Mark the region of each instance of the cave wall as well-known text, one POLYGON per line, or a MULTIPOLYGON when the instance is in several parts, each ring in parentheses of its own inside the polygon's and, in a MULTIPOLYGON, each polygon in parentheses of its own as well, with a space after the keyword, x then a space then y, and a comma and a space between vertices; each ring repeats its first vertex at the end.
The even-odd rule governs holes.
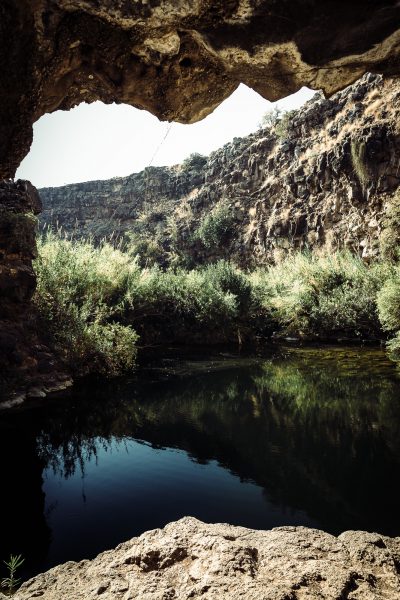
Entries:
POLYGON ((389 75, 399 73, 400 37, 400 5, 395 0, 339 2, 331 0, 212 0, 71 0, 3 0, 0 7, 0 178, 13 177, 20 162, 29 149, 32 138, 32 124, 43 114, 60 109, 68 109, 83 101, 123 102, 151 112, 162 119, 190 123, 203 118, 231 94, 241 81, 271 101, 296 91, 303 85, 331 94, 353 82, 368 70, 389 75))
POLYGON ((0 182, 0 402, 4 407, 20 403, 27 396, 34 397, 43 396, 46 392, 64 388, 71 384, 71 380, 46 344, 44 332, 40 332, 40 324, 31 301, 35 288, 36 280, 31 261, 36 257, 36 245, 35 240, 37 225, 36 215, 41 211, 42 205, 36 189, 28 182, 18 180, 17 182, 7 181, 0 182))

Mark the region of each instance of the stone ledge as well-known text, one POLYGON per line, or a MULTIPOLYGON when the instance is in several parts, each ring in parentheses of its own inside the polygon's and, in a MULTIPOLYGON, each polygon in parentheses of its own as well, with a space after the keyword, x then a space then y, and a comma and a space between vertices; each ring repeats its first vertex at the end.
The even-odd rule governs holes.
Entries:
POLYGON ((254 600, 301 600, 306 599, 335 600, 368 600, 400 598, 400 538, 391 538, 372 533, 348 531, 336 537, 318 530, 301 527, 281 527, 266 531, 259 531, 223 524, 206 524, 191 517, 186 517, 162 528, 150 531, 101 554, 91 561, 69 562, 59 566, 26 582, 14 596, 15 600, 26 600, 39 597, 43 600, 74 600, 98 598, 105 600, 158 600, 193 599, 220 600, 244 598, 254 600))

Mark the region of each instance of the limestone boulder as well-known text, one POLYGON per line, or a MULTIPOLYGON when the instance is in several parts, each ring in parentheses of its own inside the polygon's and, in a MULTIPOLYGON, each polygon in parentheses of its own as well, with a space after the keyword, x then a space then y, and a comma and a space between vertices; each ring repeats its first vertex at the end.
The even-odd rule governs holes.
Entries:
POLYGON ((371 600, 400 598, 400 538, 390 538, 372 533, 349 531, 335 537, 321 531, 299 527, 281 527, 266 531, 259 531, 223 524, 205 524, 189 516, 160 529, 150 531, 100 555, 92 561, 70 562, 59 566, 26 582, 15 596, 15 600, 39 598, 43 600, 86 600, 98 598, 104 600, 182 600, 199 598, 206 600, 245 599, 250 600, 371 600))

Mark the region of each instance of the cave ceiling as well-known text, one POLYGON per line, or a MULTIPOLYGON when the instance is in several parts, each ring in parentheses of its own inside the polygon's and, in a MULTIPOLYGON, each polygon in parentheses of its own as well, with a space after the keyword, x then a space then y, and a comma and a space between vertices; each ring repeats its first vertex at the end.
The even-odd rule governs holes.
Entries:
POLYGON ((102 101, 124 103, 149 111, 163 120, 191 123, 200 120, 215 109, 242 81, 272 102, 296 91, 303 85, 322 90, 329 95, 350 84, 367 71, 397 76, 400 70, 400 1, 351 0, 163 0, 2 0, 0 5, 0 178, 13 177, 20 162, 29 150, 32 139, 32 125, 41 115, 60 109, 66 110, 82 102, 102 101))

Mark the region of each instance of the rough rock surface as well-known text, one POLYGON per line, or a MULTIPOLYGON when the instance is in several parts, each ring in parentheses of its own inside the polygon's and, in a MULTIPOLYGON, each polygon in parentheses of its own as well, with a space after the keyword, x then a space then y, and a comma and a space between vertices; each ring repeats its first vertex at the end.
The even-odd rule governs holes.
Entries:
POLYGON ((178 255, 188 254, 194 263, 226 256, 243 265, 260 264, 280 259, 287 253, 300 248, 330 251, 346 247, 366 258, 375 257, 400 241, 399 157, 400 153, 400 80, 383 80, 381 76, 366 75, 355 84, 327 99, 318 94, 288 119, 280 123, 277 132, 265 128, 245 138, 238 138, 206 158, 198 157, 172 168, 150 168, 127 177, 42 189, 40 193, 43 203, 42 224, 60 225, 66 232, 99 240, 105 236, 121 237, 133 231, 146 253, 145 240, 152 240, 151 251, 166 263, 178 255), (206 247, 196 239, 196 228, 217 206, 223 206, 229 216, 229 229, 223 238, 206 247))
POLYGON ((210 112, 243 81, 266 98, 275 100, 305 85, 331 94, 353 82, 368 70, 389 75, 399 74, 400 36, 400 5, 395 0, 338 2, 331 0, 191 0, 14 0, 3 0, 0 5, 0 178, 12 177, 19 163, 28 151, 32 137, 32 123, 45 113, 69 108, 84 101, 122 102, 146 109, 162 119, 192 122, 200 119, 210 112))
POLYGON ((52 391, 68 385, 70 381, 60 368, 55 357, 43 342, 39 333, 36 314, 30 300, 35 289, 36 281, 31 261, 36 256, 36 217, 41 209, 41 202, 37 191, 29 182, 19 181, 0 182, 0 407, 7 407, 20 402, 28 395, 32 396, 45 395, 45 390, 52 391), (13 389, 13 393, 8 393, 9 385, 13 389))
POLYGON ((321 531, 299 527, 282 527, 267 531, 258 531, 222 524, 205 524, 193 518, 187 517, 164 527, 148 532, 100 555, 92 561, 68 562, 34 578, 24 584, 16 595, 14 600, 26 600, 39 597, 44 600, 73 600, 99 598, 106 600, 165 600, 199 598, 206 600, 218 600, 244 598, 254 600, 340 600, 394 600, 400 597, 400 538, 388 538, 377 534, 353 531, 345 532, 337 538, 321 531))

